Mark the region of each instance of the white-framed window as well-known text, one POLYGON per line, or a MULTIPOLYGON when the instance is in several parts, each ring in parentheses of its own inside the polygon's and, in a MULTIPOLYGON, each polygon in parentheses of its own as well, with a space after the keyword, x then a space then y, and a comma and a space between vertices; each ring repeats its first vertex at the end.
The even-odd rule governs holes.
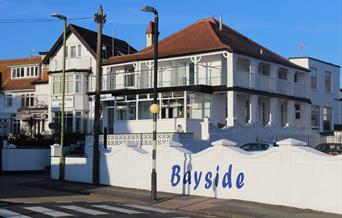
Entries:
POLYGON ((70 46, 70 58, 76 58, 76 46, 70 46))
POLYGON ((80 93, 84 92, 82 90, 82 75, 78 74, 76 74, 75 77, 75 93, 80 93))
POLYGON ((331 131, 332 129, 332 108, 328 107, 323 107, 323 130, 326 131, 331 131))
POLYGON ((82 127, 82 112, 78 111, 76 111, 75 114, 74 119, 75 117, 75 126, 74 131, 77 132, 82 132, 83 128, 82 127))
POLYGON ((6 102, 6 107, 9 108, 11 108, 13 104, 13 98, 12 94, 6 94, 5 99, 6 97, 5 104, 6 102))
POLYGON ((325 91, 328 93, 332 93, 332 73, 328 71, 325 71, 325 79, 324 77, 325 91))
POLYGON ((266 76, 270 76, 270 65, 265 63, 260 63, 259 66, 259 74, 266 76))
POLYGON ((133 65, 130 65, 125 67, 124 82, 125 87, 130 87, 135 86, 135 74, 134 70, 135 70, 133 65))
POLYGON ((81 45, 79 45, 81 44, 77 45, 77 57, 81 57, 81 45))
POLYGON ((34 94, 23 94, 22 96, 21 103, 23 108, 33 107, 35 106, 35 102, 33 101, 35 101, 34 94))
POLYGON ((40 66, 38 65, 34 65, 36 66, 17 67, 12 67, 11 70, 11 78, 13 79, 30 78, 37 77, 40 73, 40 66))
POLYGON ((67 74, 65 77, 65 92, 66 94, 70 94, 73 93, 73 75, 71 74, 67 74))
POLYGON ((54 94, 61 94, 62 86, 62 76, 58 75, 54 75, 52 80, 53 86, 52 94, 53 93, 54 94))
POLYGON ((16 78, 17 74, 17 68, 13 68, 11 69, 12 75, 12 79, 16 78))
POLYGON ((316 90, 318 90, 318 81, 317 76, 318 78, 317 69, 313 68, 310 68, 311 72, 311 89, 316 90))
POLYGON ((280 67, 278 70, 278 79, 287 80, 287 69, 285 68, 280 67))
POLYGON ((301 109, 300 104, 295 104, 295 118, 296 120, 300 120, 301 118, 301 109))
POLYGON ((319 129, 320 123, 320 106, 316 105, 312 105, 311 108, 311 128, 314 129, 319 129))

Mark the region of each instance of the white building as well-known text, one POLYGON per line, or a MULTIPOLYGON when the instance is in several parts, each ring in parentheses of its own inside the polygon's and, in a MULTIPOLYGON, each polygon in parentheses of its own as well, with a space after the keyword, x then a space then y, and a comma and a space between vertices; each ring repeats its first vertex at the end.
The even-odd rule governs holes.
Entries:
MULTIPOLYGON (((89 99, 87 94, 88 90, 95 87, 96 52, 96 41, 97 33, 93 31, 71 24, 67 27, 66 34, 66 64, 65 117, 66 132, 70 133, 75 132, 82 133, 86 133, 88 128, 91 132, 92 126, 91 122, 87 122, 89 114, 94 112, 88 108, 88 103, 89 99)), ((60 122, 61 113, 62 89, 62 77, 63 55, 63 37, 61 35, 43 60, 43 64, 49 64, 49 77, 51 94, 49 108, 49 122, 60 122)), ((115 56, 137 51, 124 41, 119 39, 103 35, 102 39, 103 45, 103 54, 104 58, 111 56, 115 56)))
MULTIPOLYGON (((308 135, 311 131, 311 102, 310 69, 293 63, 214 19, 203 19, 164 39, 159 42, 159 54, 158 97, 160 108, 158 127, 158 132, 174 132, 181 131, 193 133, 194 137, 200 139, 229 138, 236 141, 242 138, 256 139, 260 134, 270 136, 289 134, 308 135), (236 134, 237 130, 244 131, 245 137, 236 134)), ((153 46, 151 46, 151 24, 146 36, 148 47, 137 53, 118 57, 112 57, 104 62, 102 95, 103 99, 103 127, 107 127, 110 133, 152 133, 152 121, 149 109, 153 96, 153 46)))
POLYGON ((341 110, 340 108, 341 104, 339 99, 340 87, 340 66, 310 57, 293 57, 288 60, 303 67, 310 69, 311 73, 311 104, 311 126, 314 131, 322 133, 325 132, 333 132, 335 124, 342 124, 340 113, 341 115, 341 110))
POLYGON ((43 73, 41 64, 42 60, 42 55, 30 58, 25 58, 9 60, 0 60, 0 78, 1 82, 0 89, 0 136, 7 137, 10 133, 14 135, 21 133, 29 135, 39 134, 43 134, 47 133, 47 116, 48 92, 46 92, 48 85, 47 74, 43 73))

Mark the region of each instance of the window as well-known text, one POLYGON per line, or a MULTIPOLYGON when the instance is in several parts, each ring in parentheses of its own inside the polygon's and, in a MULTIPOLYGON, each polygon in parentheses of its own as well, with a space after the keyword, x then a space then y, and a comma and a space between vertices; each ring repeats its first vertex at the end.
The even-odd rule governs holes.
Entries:
POLYGON ((128 66, 125 67, 124 84, 126 88, 127 87, 135 86, 135 77, 134 66, 132 65, 130 65, 128 66))
POLYGON ((13 95, 9 94, 7 95, 6 96, 6 107, 10 108, 11 106, 12 108, 12 102, 13 104, 12 100, 12 96, 13 95))
POLYGON ((331 131, 332 123, 332 108, 327 107, 323 107, 323 130, 326 131, 331 131))
POLYGON ((300 115, 300 104, 295 104, 295 119, 299 120, 300 118, 301 120, 300 115))
POLYGON ((82 112, 75 112, 75 132, 82 132, 82 112))
POLYGON ((65 93, 69 93, 67 94, 73 93, 73 75, 71 74, 67 75, 65 77, 66 80, 65 81, 66 86, 65 89, 65 93))
POLYGON ((16 78, 17 74, 16 70, 18 69, 15 68, 10 69, 12 70, 12 78, 16 78))
POLYGON ((278 71, 278 78, 283 80, 287 80, 287 69, 286 68, 282 68, 280 67, 278 71))
POLYGON ((266 76, 270 76, 270 66, 269 64, 261 63, 259 65, 259 74, 266 76))
POLYGON ((34 103, 35 97, 34 99, 34 94, 24 94, 26 95, 22 95, 21 104, 22 102, 22 106, 23 108, 34 107, 35 105, 35 101, 34 103))
MULTIPOLYGON (((69 111, 64 113, 64 119, 65 131, 66 133, 70 133, 73 132, 73 112, 71 111, 69 111)), ((53 115, 53 122, 56 123, 61 123, 61 112, 54 112, 53 115)))
POLYGON ((53 94, 61 94, 62 86, 61 79, 63 78, 59 75, 55 75, 54 77, 53 75, 53 94))
POLYGON ((81 57, 81 45, 77 45, 77 57, 81 57))
POLYGON ((82 93, 82 75, 76 75, 75 78, 75 93, 82 93))
POLYGON ((309 69, 311 70, 311 89, 316 90, 318 89, 317 84, 317 69, 313 68, 309 69))
POLYGON ((314 129, 319 129, 320 113, 320 106, 316 105, 312 105, 311 108, 311 128, 314 129))
POLYGON ((331 72, 326 71, 325 74, 325 81, 324 79, 325 83, 325 90, 327 93, 331 93, 332 92, 331 88, 332 90, 331 84, 332 86, 332 76, 331 72))
POLYGON ((76 46, 70 46, 70 58, 76 58, 76 46))
POLYGON ((19 67, 11 68, 11 73, 12 79, 27 78, 35 77, 39 75, 39 65, 37 65, 35 66, 19 67))

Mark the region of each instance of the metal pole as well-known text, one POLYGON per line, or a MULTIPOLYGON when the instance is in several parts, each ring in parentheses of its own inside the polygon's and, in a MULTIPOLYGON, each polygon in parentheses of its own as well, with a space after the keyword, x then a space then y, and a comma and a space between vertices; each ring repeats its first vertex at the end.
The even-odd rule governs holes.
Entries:
MULTIPOLYGON (((157 140, 157 119, 158 113, 153 113, 153 144, 152 159, 152 163, 151 184, 151 199, 153 200, 157 200, 157 182, 156 161, 157 140)), ((157 104, 157 92, 158 78, 157 80, 158 74, 158 23, 159 19, 158 17, 158 13, 155 13, 154 22, 154 41, 153 39, 154 45, 154 78, 153 99, 153 104, 157 104)))
POLYGON ((63 59, 62 78, 62 100, 61 105, 61 119, 60 146, 59 155, 60 153, 59 163, 60 161, 59 168, 59 178, 62 182, 64 179, 64 175, 65 159, 63 150, 64 144, 64 133, 65 133, 64 129, 65 129, 64 125, 65 123, 64 116, 65 102, 64 104, 65 98, 65 77, 66 57, 66 34, 67 18, 65 17, 63 18, 64 22, 63 42, 63 59))
POLYGON ((103 10, 101 4, 100 7, 98 11, 95 15, 95 21, 98 25, 97 41, 96 60, 96 81, 95 100, 94 121, 93 152, 93 183, 98 185, 99 181, 99 144, 100 124, 100 100, 101 78, 102 75, 101 70, 101 57, 102 51, 101 53, 102 37, 102 26, 106 19, 106 15, 103 15, 103 10))

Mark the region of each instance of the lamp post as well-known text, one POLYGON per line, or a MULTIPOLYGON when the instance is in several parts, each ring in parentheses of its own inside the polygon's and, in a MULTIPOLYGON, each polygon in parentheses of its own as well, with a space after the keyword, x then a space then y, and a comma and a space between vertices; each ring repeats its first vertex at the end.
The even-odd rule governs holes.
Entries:
POLYGON ((65 96, 65 75, 66 55, 66 34, 67 18, 64 16, 60 14, 56 13, 52 13, 51 16, 59 19, 64 20, 64 24, 63 41, 63 57, 62 76, 62 88, 61 117, 60 144, 59 155, 60 153, 59 164, 59 178, 61 181, 64 180, 64 171, 65 159, 63 151, 64 143, 64 112, 65 102, 64 104, 65 96))
POLYGON ((153 103, 150 107, 150 111, 153 115, 153 141, 152 162, 151 183, 151 199, 152 201, 157 200, 157 182, 156 161, 157 139, 157 117, 160 109, 158 104, 157 101, 157 88, 158 60, 158 34, 159 36, 158 27, 158 20, 159 22, 158 12, 156 9, 150 6, 145 6, 142 10, 142 11, 152 13, 154 14, 153 36, 154 54, 154 74, 153 99, 153 103))

